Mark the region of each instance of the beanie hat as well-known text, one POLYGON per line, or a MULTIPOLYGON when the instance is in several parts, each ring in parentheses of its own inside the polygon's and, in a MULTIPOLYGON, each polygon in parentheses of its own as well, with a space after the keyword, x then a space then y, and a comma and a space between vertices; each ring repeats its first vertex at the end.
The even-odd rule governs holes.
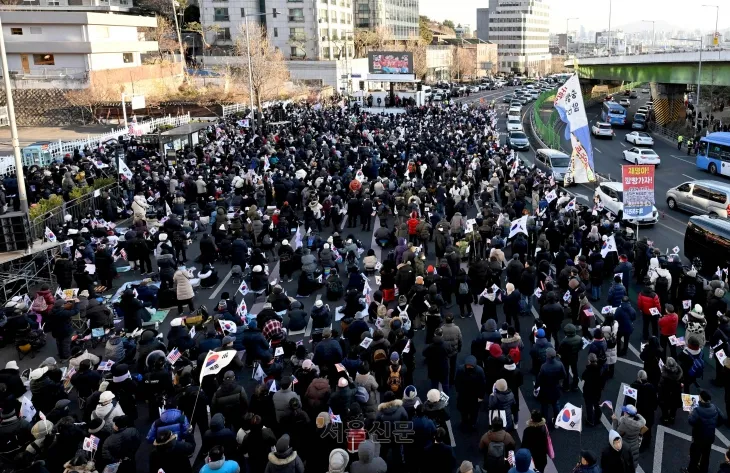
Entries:
POLYGON ((348 452, 340 448, 332 450, 329 456, 329 473, 345 473, 347 466, 349 462, 349 457, 348 452))
POLYGON ((503 379, 498 379, 495 384, 497 391, 502 392, 503 392, 507 391, 508 387, 507 382, 503 379))
POLYGON ((496 358, 497 357, 501 356, 503 352, 499 344, 494 343, 490 346, 489 351, 490 355, 496 358))
POLYGON ((530 450, 524 448, 520 448, 515 454, 515 471, 518 473, 529 473, 530 469, 532 458, 530 450))
POLYGON ((323 302, 320 298, 320 300, 315 301, 315 307, 320 308, 323 306, 323 302))
POLYGON ((349 386, 349 382, 347 378, 345 377, 341 377, 338 382, 338 387, 343 388, 345 388, 349 386))
MULTIPOLYGON (((44 438, 48 435, 52 433, 54 425, 53 423, 47 420, 41 420, 32 426, 31 433, 36 440, 40 440, 44 438)), ((101 419, 96 419, 102 422, 101 419)))
POLYGON ((428 391, 427 396, 427 400, 432 403, 436 403, 440 400, 441 396, 440 392, 436 389, 432 389, 428 391))
POLYGON ((395 351, 391 354, 390 359, 391 363, 397 363, 400 359, 399 353, 395 351))
POLYGON ((106 403, 111 402, 115 397, 114 393, 113 393, 109 391, 104 391, 101 395, 99 399, 99 402, 103 404, 106 403))
POLYGON ((312 368, 313 364, 312 360, 308 359, 305 359, 302 363, 302 368, 306 370, 310 370, 312 368))
POLYGON ((276 443, 276 453, 284 453, 289 449, 290 443, 290 436, 287 434, 283 434, 280 438, 276 443))
POLYGON ((545 338, 545 333, 544 329, 541 328, 537 330, 537 338, 545 338))
POLYGON ((417 390, 414 385, 410 385, 405 388, 404 393, 404 398, 409 399, 415 399, 417 395, 417 390))
POLYGON ((557 357, 556 356, 556 352, 554 348, 550 347, 546 349, 546 356, 548 359, 557 357))

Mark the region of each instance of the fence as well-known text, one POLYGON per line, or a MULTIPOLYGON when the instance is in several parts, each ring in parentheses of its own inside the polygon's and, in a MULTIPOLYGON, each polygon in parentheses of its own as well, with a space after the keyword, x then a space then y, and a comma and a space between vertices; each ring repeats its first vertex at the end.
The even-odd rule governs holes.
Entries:
POLYGON ((532 112, 534 126, 533 130, 544 143, 551 149, 561 149, 560 138, 554 127, 557 113, 553 110, 553 111, 547 124, 545 123, 540 115, 540 110, 548 98, 554 96, 554 91, 546 91, 539 95, 534 104, 532 112))
MULTIPOLYGON (((112 139, 119 139, 120 136, 127 137, 131 132, 135 135, 140 135, 148 133, 161 126, 166 126, 177 127, 191 122, 190 113, 174 117, 169 116, 155 119, 136 124, 132 124, 128 127, 121 127, 106 133, 72 141, 60 141, 48 144, 48 150, 53 157, 61 157, 65 154, 72 154, 75 149, 94 148, 112 139)), ((2 156, 0 159, 0 176, 4 176, 10 174, 15 174, 16 170, 14 156, 2 156)))
MULTIPOLYGON (((250 110, 250 104, 242 103, 237 104, 225 105, 222 106, 224 118, 228 116, 236 113, 247 112, 250 110)), ((265 109, 278 104, 286 105, 292 102, 291 100, 286 100, 280 101, 275 101, 264 102, 261 106, 261 108, 265 109)))
POLYGON ((649 122, 649 128, 653 134, 662 136, 676 143, 678 137, 680 133, 674 130, 658 125, 654 122, 649 122))
POLYGON ((100 215, 96 215, 96 210, 102 210, 104 203, 103 193, 107 192, 117 198, 121 202, 122 196, 122 190, 118 183, 113 183, 93 191, 79 198, 66 202, 59 207, 36 218, 31 221, 31 231, 34 240, 42 239, 44 235, 45 227, 54 228, 58 228, 63 225, 65 215, 70 215, 75 219, 85 218, 89 213, 94 218, 104 218, 100 215))

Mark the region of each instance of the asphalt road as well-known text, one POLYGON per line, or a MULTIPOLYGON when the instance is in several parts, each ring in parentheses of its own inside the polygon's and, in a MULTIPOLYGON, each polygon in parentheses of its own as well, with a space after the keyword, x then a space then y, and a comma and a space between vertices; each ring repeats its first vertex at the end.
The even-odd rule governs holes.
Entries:
MULTIPOLYGON (((641 471, 657 473, 675 471, 681 466, 685 466, 688 456, 690 428, 686 421, 687 414, 679 412, 676 424, 656 435, 651 447, 640 458, 641 471)), ((551 434, 556 454, 555 461, 548 464, 547 473, 572 471, 581 449, 591 449, 597 454, 608 445, 608 434, 606 428, 612 412, 604 407, 604 426, 585 427, 582 433, 557 430, 551 434)), ((609 381, 604 392, 604 399, 612 401, 614 405, 621 405, 621 383, 631 383, 642 365, 638 356, 641 340, 641 321, 637 321, 631 341, 632 348, 626 358, 620 358, 615 370, 615 377, 609 381)), ((453 397, 448 409, 451 416, 451 428, 458 462, 466 459, 481 463, 481 456, 477 449, 480 436, 488 429, 485 414, 480 418, 478 433, 465 433, 460 428, 460 416, 456 408, 454 388, 448 394, 453 397)), ((529 409, 540 408, 532 394, 533 376, 529 374, 529 332, 534 317, 521 317, 521 334, 525 343, 521 368, 526 377, 520 393, 520 418, 517 431, 522 432, 529 409)), ((216 263, 220 282, 215 288, 196 290, 195 306, 206 304, 212 311, 224 290, 234 294, 238 286, 227 277, 230 266, 216 263)), ((463 349, 459 356, 459 364, 469 353, 471 341, 478 335, 481 306, 473 306, 475 318, 461 319, 457 317, 456 322, 463 332, 463 349)), ((721 459, 730 431, 723 425, 715 443, 710 464, 713 472, 721 459)), ((714 376, 714 362, 706 366, 704 379, 700 383, 702 387, 709 390, 724 413, 726 407, 720 402, 724 392, 708 383, 714 376)), ((362 241, 365 248, 374 247, 379 258, 384 256, 371 239, 376 227, 365 233, 358 227, 341 231, 344 236, 351 234, 362 241)), ((422 357, 418 355, 415 382, 420 397, 424 401, 429 386, 422 357)), ((27 357, 19 362, 20 368, 36 367, 47 356, 55 356, 55 343, 49 337, 49 343, 35 359, 27 357)), ((138 451, 137 458, 140 471, 147 471, 147 459, 151 447, 145 443, 138 451)), ((463 100, 478 101, 480 97, 500 99, 509 89, 498 91, 486 91, 463 100)), ((577 392, 564 393, 561 403, 569 402, 578 406, 582 405, 582 395, 577 392)), ((137 426, 144 435, 151 424, 146 417, 146 409, 141 408, 137 426)), ((0 365, 16 357, 14 349, 10 347, 0 350, 0 365)), ((114 282, 115 290, 124 282, 139 279, 139 274, 127 272, 114 282)), ((255 314, 261 309, 262 301, 255 302, 251 293, 246 299, 250 311, 255 314)), ((414 341, 416 351, 420 353, 424 347, 424 332, 417 332, 414 341)), ((317 297, 323 294, 321 290, 302 300, 306 310, 310 309, 317 297)), ((171 320, 177 311, 174 307, 159 328, 166 334, 171 320)), ((241 378, 249 393, 254 389, 248 370, 241 378)), ((296 283, 281 282, 286 292, 291 295, 296 294, 296 283)), ((191 259, 199 255, 199 247, 196 241, 187 253, 191 259)), ((290 337, 295 340, 302 340, 309 348, 309 332, 290 337)), ((278 265, 272 261, 269 266, 271 278, 278 278, 278 265)), ((581 373, 586 362, 587 353, 584 349, 578 365, 581 373)), ((658 227, 649 231, 659 242, 662 230, 658 227)), ((535 156, 531 151, 519 155, 531 161, 535 156)), ((435 263, 434 252, 429 251, 428 264, 435 263)), ((330 227, 322 233, 326 237, 333 231, 330 227)), ((634 286, 631 291, 634 299, 638 289, 634 286)), ((498 125, 504 130, 504 116, 498 125)), ((504 321, 504 315, 499 308, 500 321, 504 321)), ((607 282, 603 288, 604 298, 608 288, 607 282)), ((617 139, 609 144, 620 147, 617 139)), ((600 309, 604 304, 595 303, 595 308, 600 309)), ((598 144, 601 151, 608 147, 598 144)), ((94 351, 101 354, 101 346, 94 351)), ((341 304, 330 303, 331 308, 341 304)), ((476 212, 472 207, 470 217, 476 212)), ((458 311, 458 306, 448 309, 458 311)), ((603 158, 596 161, 603 163, 603 158)), ((373 280, 371 286, 376 287, 373 280)))

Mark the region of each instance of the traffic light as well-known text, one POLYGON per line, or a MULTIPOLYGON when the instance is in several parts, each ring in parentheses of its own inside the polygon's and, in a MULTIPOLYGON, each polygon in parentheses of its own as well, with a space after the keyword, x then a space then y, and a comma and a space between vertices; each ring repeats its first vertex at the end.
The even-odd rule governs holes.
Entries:
POLYGON ((278 14, 277 10, 275 7, 272 12, 272 14, 273 18, 277 18, 278 14))

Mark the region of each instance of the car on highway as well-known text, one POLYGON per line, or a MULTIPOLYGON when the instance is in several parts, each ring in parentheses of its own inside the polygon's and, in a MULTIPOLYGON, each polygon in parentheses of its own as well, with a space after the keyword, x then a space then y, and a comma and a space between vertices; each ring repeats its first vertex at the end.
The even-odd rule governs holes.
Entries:
POLYGON ((640 113, 636 113, 633 118, 632 123, 632 130, 645 130, 647 127, 647 118, 646 114, 640 113))
POLYGON ((507 135, 506 142, 507 146, 511 149, 520 150, 529 150, 530 144, 529 140, 527 136, 524 132, 520 131, 512 131, 507 135))
POLYGON ((509 118, 507 121, 507 130, 508 132, 515 131, 523 131, 523 128, 522 123, 520 119, 516 117, 512 117, 514 118, 509 118))
POLYGON ((637 145, 653 146, 654 142, 653 138, 648 133, 639 131, 633 131, 626 134, 625 137, 625 141, 633 144, 639 146, 637 145))
POLYGON ((478 86, 480 90, 484 91, 486 90, 490 90, 491 86, 489 83, 483 83, 478 86))
POLYGON ((536 100, 539 96, 540 95, 540 91, 538 90, 533 90, 530 95, 532 100, 536 100))
POLYGON ((673 210, 678 209, 701 215, 706 214, 727 218, 730 213, 730 184, 709 180, 693 180, 669 189, 666 193, 666 201, 669 208, 673 210))
POLYGON ((641 92, 645 94, 646 94, 650 93, 650 89, 646 88, 642 89, 641 88, 641 92))
POLYGON ((591 130, 593 136, 597 137, 601 136, 610 138, 612 139, 615 133, 609 123, 601 122, 596 122, 592 125, 591 130))
POLYGON ((565 185, 569 185, 571 179, 570 174, 570 156, 560 151, 546 148, 542 148, 535 151, 535 166, 540 170, 548 175, 552 175, 556 182, 560 183, 566 181, 565 185))
POLYGON ((627 98, 622 98, 619 102, 620 105, 625 106, 627 107, 631 105, 631 101, 627 98))
MULTIPOLYGON (((623 184, 620 182, 601 182, 595 191, 595 195, 603 205, 605 209, 617 216, 618 220, 623 220, 623 184)), ((652 205, 651 211, 648 215, 642 216, 630 217, 624 220, 633 225, 652 225, 658 222, 658 212, 655 206, 652 205)))
POLYGON ((513 100, 514 96, 512 94, 508 94, 503 97, 503 102, 505 103, 509 103, 513 100))
POLYGON ((645 106, 643 106, 638 108, 636 113, 645 114, 645 115, 648 114, 649 111, 647 107, 645 106))
POLYGON ((439 102, 443 100, 444 98, 444 94, 437 92, 432 95, 432 100, 435 101, 439 102))
POLYGON ((477 93, 480 91, 480 87, 477 85, 472 85, 474 86, 471 86, 467 89, 472 93, 477 93))
POLYGON ((518 100, 523 104, 521 105, 526 105, 530 100, 530 98, 526 95, 522 95, 518 100))
POLYGON ((659 166, 661 162, 660 158, 654 150, 643 148, 634 147, 623 151, 623 159, 634 164, 646 164, 659 166))
POLYGON ((652 101, 647 101, 645 105, 646 106, 648 110, 652 110, 654 107, 654 102, 652 101))
POLYGON ((511 108, 515 107, 520 109, 521 111, 522 105, 523 105, 521 101, 517 100, 512 100, 510 103, 510 108, 511 108))
POLYGON ((510 107, 507 113, 508 116, 513 115, 517 115, 518 117, 521 113, 521 107, 510 107))
POLYGON ((629 97, 631 99, 633 99, 638 98, 638 94, 636 90, 631 90, 629 97))

